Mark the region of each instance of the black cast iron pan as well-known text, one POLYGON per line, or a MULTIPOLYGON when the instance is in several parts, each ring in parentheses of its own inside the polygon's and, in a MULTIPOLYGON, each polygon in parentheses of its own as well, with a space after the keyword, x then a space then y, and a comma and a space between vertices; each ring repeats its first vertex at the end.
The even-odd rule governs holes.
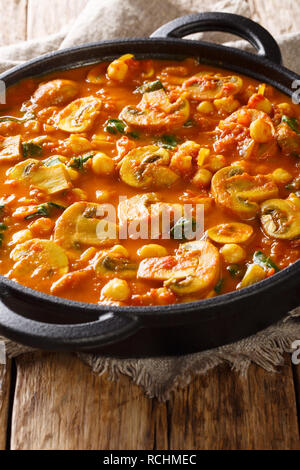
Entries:
MULTIPOLYGON (((211 299, 178 305, 147 307, 112 307, 76 302, 48 295, 25 287, 0 275, 0 333, 23 344, 51 350, 96 351, 102 354, 120 357, 141 357, 167 355, 179 355, 203 350, 232 342, 255 333, 279 320, 290 309, 300 304, 299 286, 300 280, 300 260, 289 267, 267 279, 250 287, 211 299)), ((4 73, 0 77, 9 86, 25 78, 57 70, 76 67, 114 58, 126 53, 134 53, 136 58, 163 58, 180 59, 195 56, 202 62, 223 67, 268 83, 291 96, 292 92, 292 82, 300 77, 282 66, 280 49, 271 35, 259 25, 244 17, 222 13, 204 13, 182 17, 169 23, 155 32, 151 38, 119 40, 89 44, 44 55, 4 73), (182 36, 201 31, 223 31, 237 35, 249 41, 258 50, 256 55, 232 48, 200 41, 182 40, 182 36)))

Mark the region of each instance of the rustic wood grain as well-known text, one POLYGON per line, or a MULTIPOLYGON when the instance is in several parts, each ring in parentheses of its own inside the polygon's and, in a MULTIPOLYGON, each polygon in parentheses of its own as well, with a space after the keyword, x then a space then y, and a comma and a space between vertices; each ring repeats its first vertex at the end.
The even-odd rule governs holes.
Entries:
POLYGON ((15 43, 19 41, 23 41, 26 37, 27 11, 27 0, 0 0, 0 45, 6 45, 15 43))
POLYGON ((11 363, 9 360, 6 365, 0 365, 0 450, 4 450, 6 448, 7 432, 7 428, 9 408, 10 383, 11 375, 11 363))
MULTIPOLYGON (((294 383, 296 397, 297 407, 298 419, 299 431, 300 433, 300 363, 297 365, 293 365, 294 383)), ((300 359, 300 354, 297 353, 297 356, 296 359, 298 363, 300 359)))
POLYGON ((166 444, 166 419, 163 415, 164 406, 146 398, 142 390, 129 382, 128 378, 123 377, 117 382, 112 382, 103 377, 95 376, 87 366, 74 356, 65 354, 47 354, 31 354, 17 359, 17 379, 12 421, 12 432, 11 449, 20 449, 153 449, 157 435, 162 443, 166 444))
POLYGON ((300 444, 295 393, 291 366, 287 365, 277 374, 270 374, 255 366, 251 366, 247 379, 240 378, 227 367, 221 367, 197 378, 189 387, 175 394, 168 405, 169 415, 169 443, 170 449, 210 449, 214 450, 231 449, 298 449, 300 444))
POLYGON ((78 16, 82 10, 87 5, 88 0, 28 0, 27 33, 27 38, 29 39, 41 37, 58 32, 63 27, 78 16))
POLYGON ((88 367, 73 355, 43 354, 25 356, 17 360, 17 379, 12 422, 12 435, 11 448, 20 450, 33 449, 146 449, 292 449, 300 449, 296 400, 291 366, 287 365, 277 374, 270 374, 255 366, 251 366, 248 378, 244 379, 231 372, 228 367, 222 367, 196 378, 188 388, 176 392, 168 403, 162 404, 146 398, 141 390, 124 377, 117 382, 109 382, 107 378, 94 376, 88 367))

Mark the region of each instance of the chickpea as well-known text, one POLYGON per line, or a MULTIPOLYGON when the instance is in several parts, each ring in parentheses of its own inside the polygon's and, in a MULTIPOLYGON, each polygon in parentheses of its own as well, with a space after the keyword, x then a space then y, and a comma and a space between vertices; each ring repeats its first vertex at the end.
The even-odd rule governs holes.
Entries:
POLYGON ((228 113, 231 113, 238 109, 240 106, 240 102, 232 97, 226 97, 228 98, 224 98, 216 99, 214 101, 214 105, 218 111, 224 111, 228 113))
POLYGON ((122 81, 125 79, 129 69, 128 65, 127 65, 126 61, 132 58, 134 56, 131 54, 126 54, 115 60, 108 66, 107 70, 107 74, 110 79, 117 81, 122 81))
POLYGON ((78 153, 87 151, 91 149, 91 144, 89 140, 84 137, 74 134, 73 134, 68 138, 67 143, 67 147, 71 149, 73 153, 78 153))
POLYGON ((293 176, 287 171, 281 168, 277 168, 277 169, 273 171, 272 175, 275 182, 279 184, 286 184, 292 181, 293 180, 293 176))
POLYGON ((72 181, 76 181, 79 177, 79 172, 74 169, 70 167, 67 167, 67 171, 71 180, 72 181))
POLYGON ((76 188, 72 189, 72 192, 75 197, 77 201, 86 200, 87 200, 87 196, 86 192, 79 188, 76 188))
POLYGON ((162 246, 157 244, 149 244, 141 247, 137 252, 139 257, 143 259, 145 258, 160 257, 167 256, 168 253, 165 247, 162 246))
POLYGON ((233 244, 226 244, 220 249, 220 253, 221 253, 226 263, 231 264, 238 263, 244 260, 246 256, 246 252, 243 248, 236 244, 232 243, 233 244))
POLYGON ((181 155, 179 152, 173 156, 171 160, 171 167, 172 169, 176 169, 179 171, 185 172, 189 171, 192 167, 192 156, 188 155, 181 155))
POLYGON ((11 244, 13 245, 18 243, 22 243, 33 238, 33 235, 30 229, 25 229, 18 232, 17 232, 12 236, 12 240, 11 244))
POLYGON ((215 172, 225 167, 227 163, 225 157, 222 155, 214 155, 209 158, 207 166, 213 172, 215 172))
POLYGON ((111 64, 110 64, 107 70, 107 73, 110 79, 117 81, 123 81, 125 78, 128 72, 128 66, 125 62, 119 61, 115 61, 111 64))
POLYGON ((95 174, 100 176, 101 175, 111 175, 114 171, 114 161, 109 156, 102 152, 98 152, 93 156, 92 161, 92 169, 95 174))
POLYGON ((197 111, 198 111, 204 114, 209 114, 213 112, 214 110, 214 108, 211 102, 209 101, 202 101, 197 107, 197 111))
POLYGON ((185 171, 187 171, 191 169, 192 165, 192 157, 188 155, 182 157, 180 162, 181 164, 181 169, 185 171))
POLYGON ((54 222, 50 219, 46 217, 41 217, 35 221, 30 224, 30 230, 34 235, 39 236, 48 236, 52 231, 54 227, 54 222))
POLYGON ((196 173, 194 176, 192 181, 193 183, 194 184, 199 187, 205 187, 209 186, 212 178, 212 173, 208 170, 204 168, 200 168, 196 173))
POLYGON ((251 96, 249 100, 248 105, 250 108, 265 112, 266 114, 270 114, 272 110, 272 105, 270 101, 265 97, 264 98, 263 93, 265 93, 266 89, 261 89, 263 86, 262 84, 260 88, 261 90, 261 92, 256 93, 251 96))
POLYGON ((111 280, 102 288, 101 293, 101 298, 105 298, 116 301, 124 301, 128 299, 130 297, 131 293, 129 286, 126 280, 122 280, 117 278, 111 280))
POLYGON ((266 98, 264 96, 264 99, 263 99, 257 103, 256 109, 257 109, 266 113, 266 114, 270 114, 272 110, 272 105, 270 101, 266 98))
POLYGON ((291 105, 288 103, 284 102, 279 104, 278 103, 278 108, 285 114, 288 116, 293 116, 293 109, 291 105))
POLYGON ((185 172, 189 171, 192 167, 192 160, 194 156, 196 157, 199 151, 200 145, 193 141, 189 140, 180 145, 177 151, 173 156, 171 160, 171 168, 174 168, 180 171, 185 172))
POLYGON ((117 254, 118 254, 124 257, 129 257, 129 253, 127 249, 124 246, 120 245, 115 245, 114 247, 110 249, 110 253, 117 254))
POLYGON ((265 143, 271 140, 273 136, 272 129, 268 122, 267 122, 263 119, 258 119, 254 121, 253 121, 250 126, 250 135, 253 140, 258 143, 265 143))

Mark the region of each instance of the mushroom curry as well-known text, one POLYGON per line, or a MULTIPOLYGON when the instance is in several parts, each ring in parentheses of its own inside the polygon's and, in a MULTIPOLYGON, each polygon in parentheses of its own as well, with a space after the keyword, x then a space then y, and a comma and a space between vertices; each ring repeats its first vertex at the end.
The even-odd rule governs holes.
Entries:
POLYGON ((0 108, 0 273, 26 286, 58 296, 79 301, 112 305, 162 305, 204 299, 246 287, 271 276, 300 258, 300 112, 290 99, 269 85, 232 72, 204 65, 192 58, 182 61, 136 60, 131 53, 116 60, 24 80, 8 89, 6 103, 0 108), (202 207, 204 224, 201 236, 186 237, 182 228, 197 226, 195 215, 197 206, 202 207), (140 228, 151 221, 155 225, 147 237, 138 237, 140 228), (136 227, 124 237, 124 225, 136 227), (162 219, 167 213, 170 224, 166 230, 162 219), (188 217, 183 210, 187 204, 191 209, 188 217))

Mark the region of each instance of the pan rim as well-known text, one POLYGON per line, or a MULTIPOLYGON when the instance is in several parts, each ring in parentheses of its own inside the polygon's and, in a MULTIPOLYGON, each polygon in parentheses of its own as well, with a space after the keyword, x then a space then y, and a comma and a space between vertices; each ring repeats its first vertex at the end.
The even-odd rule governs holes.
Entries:
MULTIPOLYGON (((131 45, 134 47, 154 44, 164 46, 179 44, 191 49, 190 53, 178 54, 171 53, 166 55, 180 58, 197 56, 194 51, 199 47, 199 54, 202 48, 217 52, 225 51, 235 57, 241 57, 249 61, 254 65, 259 64, 272 70, 291 80, 300 79, 300 76, 281 65, 277 64, 262 56, 234 48, 202 41, 188 40, 176 38, 132 38, 107 41, 93 42, 44 54, 12 68, 0 74, 0 80, 7 82, 9 87, 28 77, 37 77, 57 71, 66 70, 114 58, 118 54, 105 55, 87 61, 83 59, 73 62, 72 55, 109 47, 116 48, 125 48, 131 45), (60 67, 55 67, 40 74, 27 74, 34 66, 51 64, 56 58, 69 56, 70 63, 65 63, 60 67), (18 76, 25 72, 25 77, 18 76)), ((75 309, 84 309, 91 312, 113 312, 117 314, 133 314, 141 319, 152 315, 160 317, 164 315, 187 314, 191 312, 207 312, 210 308, 229 304, 246 297, 257 295, 293 278, 295 274, 300 272, 300 259, 269 278, 243 289, 223 294, 216 297, 178 304, 172 304, 160 306, 108 306, 71 300, 42 292, 25 286, 0 274, 0 283, 10 290, 14 290, 32 299, 54 305, 75 309)), ((291 97, 292 91, 277 81, 267 77, 262 73, 255 73, 244 69, 243 74, 254 78, 260 75, 266 83, 270 83, 291 97)), ((217 66, 229 70, 238 70, 238 68, 230 63, 211 61, 217 66)), ((137 58, 144 56, 158 58, 158 53, 145 52, 136 54, 137 58)))

